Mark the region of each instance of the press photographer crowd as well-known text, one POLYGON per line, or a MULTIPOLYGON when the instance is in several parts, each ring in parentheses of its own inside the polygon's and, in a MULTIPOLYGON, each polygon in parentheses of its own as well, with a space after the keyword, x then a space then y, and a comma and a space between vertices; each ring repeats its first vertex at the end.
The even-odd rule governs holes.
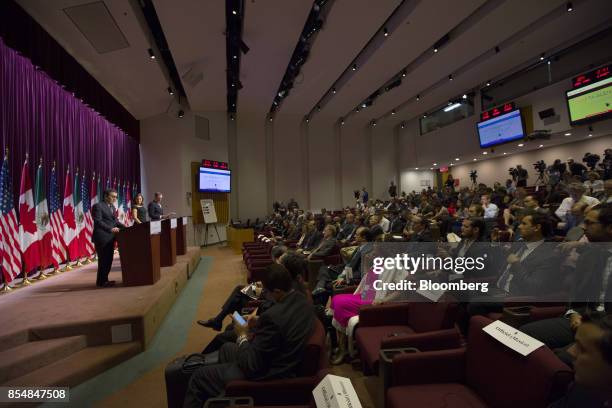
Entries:
MULTIPOLYGON (((544 345, 538 352, 546 355, 533 366, 543 365, 538 382, 527 394, 528 406, 581 407, 602 407, 610 401, 612 386, 612 169, 612 149, 607 149, 602 156, 586 153, 581 163, 571 159, 547 165, 543 160, 533 164, 537 179, 519 164, 509 170, 510 178, 490 186, 477 182, 477 171, 470 172, 472 186, 457 189, 450 173, 441 187, 398 193, 398 187, 391 181, 386 199, 371 199, 366 187, 355 191, 355 206, 336 210, 304 211, 295 200, 274 203, 273 212, 265 219, 247 223, 255 228, 256 242, 243 244, 243 259, 248 271, 248 285, 235 287, 217 315, 197 322, 220 333, 204 350, 205 355, 242 353, 248 372, 264 366, 273 371, 281 368, 289 376, 300 376, 295 345, 316 341, 308 336, 311 325, 322 325, 327 335, 326 347, 331 364, 358 363, 366 376, 378 373, 386 349, 413 349, 419 353, 393 362, 394 382, 385 384, 389 406, 402 406, 406 385, 439 381, 430 359, 440 358, 448 363, 434 366, 445 372, 457 364, 443 359, 447 349, 470 355, 484 324, 500 319, 544 345), (485 267, 457 270, 433 266, 414 268, 393 267, 410 256, 448 259, 464 266, 467 260, 484 263, 485 267), (393 290, 393 288, 418 288, 423 281, 449 290, 393 290), (224 317, 233 315, 231 325, 223 327, 224 317), (293 298, 271 307, 277 299, 293 298), (426 376, 416 380, 411 370, 426 376), (451 288, 478 288, 486 290, 457 290, 451 288), (241 314, 247 316, 243 326, 239 321, 241 314)), ((224 375, 207 366, 196 371, 189 384, 188 400, 201 401, 223 389, 224 375), (211 388, 211 379, 217 379, 217 388, 211 388)), ((501 380, 483 361, 499 358, 484 347, 478 353, 479 376, 493 389, 501 380)), ((517 356, 502 356, 510 371, 525 376, 517 356)), ((502 396, 488 397, 494 407, 502 396)), ((255 377, 266 378, 263 370, 255 377)))

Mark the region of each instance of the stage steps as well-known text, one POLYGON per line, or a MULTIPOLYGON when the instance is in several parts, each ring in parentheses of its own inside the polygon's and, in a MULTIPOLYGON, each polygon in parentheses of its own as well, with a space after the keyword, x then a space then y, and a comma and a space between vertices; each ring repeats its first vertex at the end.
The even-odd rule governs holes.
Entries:
POLYGON ((4 386, 64 386, 73 387, 103 372, 141 352, 143 347, 140 342, 130 342, 84 348, 66 357, 16 378, 2 384, 4 386))
POLYGON ((0 384, 22 376, 63 359, 74 353, 87 347, 87 341, 86 336, 82 335, 75 336, 35 341, 28 341, 0 352, 0 384))

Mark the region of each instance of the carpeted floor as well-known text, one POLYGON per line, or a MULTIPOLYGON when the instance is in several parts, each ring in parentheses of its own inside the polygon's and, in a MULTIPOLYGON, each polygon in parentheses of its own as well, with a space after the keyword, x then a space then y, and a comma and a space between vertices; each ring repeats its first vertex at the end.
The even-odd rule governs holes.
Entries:
MULTIPOLYGON (((217 333, 198 325, 195 320, 214 316, 234 286, 245 282, 245 270, 241 256, 226 246, 214 246, 202 250, 202 261, 181 295, 170 311, 155 337, 149 349, 133 358, 71 390, 71 407, 91 406, 108 408, 139 407, 161 408, 166 407, 166 400, 164 380, 164 369, 167 363, 175 357, 200 351, 217 333)), ((372 400, 367 390, 372 388, 369 381, 348 365, 333 368, 336 374, 351 377, 364 408, 373 407, 372 400)), ((46 404, 51 407, 57 404, 46 404)))

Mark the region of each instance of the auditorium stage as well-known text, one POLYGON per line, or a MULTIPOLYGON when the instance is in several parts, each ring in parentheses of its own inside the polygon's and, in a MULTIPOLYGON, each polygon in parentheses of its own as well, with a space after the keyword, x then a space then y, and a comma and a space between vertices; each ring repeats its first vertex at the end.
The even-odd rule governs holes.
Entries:
POLYGON ((161 278, 155 285, 122 287, 119 257, 115 256, 109 279, 117 281, 117 286, 112 288, 99 288, 95 286, 97 263, 86 265, 0 296, 0 384, 25 386, 32 385, 55 385, 74 386, 145 350, 162 322, 200 260, 200 248, 189 248, 186 255, 177 257, 177 262, 174 266, 161 268, 161 278))

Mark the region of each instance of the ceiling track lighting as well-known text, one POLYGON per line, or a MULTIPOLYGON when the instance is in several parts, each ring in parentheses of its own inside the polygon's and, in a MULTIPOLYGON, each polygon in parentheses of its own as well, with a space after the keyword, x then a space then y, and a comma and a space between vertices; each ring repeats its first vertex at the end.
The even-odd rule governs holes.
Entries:
POLYGON ((152 48, 149 48, 148 50, 148 54, 150 59, 155 60, 156 58, 155 54, 152 48))
POLYGON ((170 95, 174 95, 174 93, 171 87, 169 87, 168 86, 167 91, 169 94, 170 95))
POLYGON ((352 66, 352 70, 355 71, 357 70, 357 64, 353 64, 352 66))

